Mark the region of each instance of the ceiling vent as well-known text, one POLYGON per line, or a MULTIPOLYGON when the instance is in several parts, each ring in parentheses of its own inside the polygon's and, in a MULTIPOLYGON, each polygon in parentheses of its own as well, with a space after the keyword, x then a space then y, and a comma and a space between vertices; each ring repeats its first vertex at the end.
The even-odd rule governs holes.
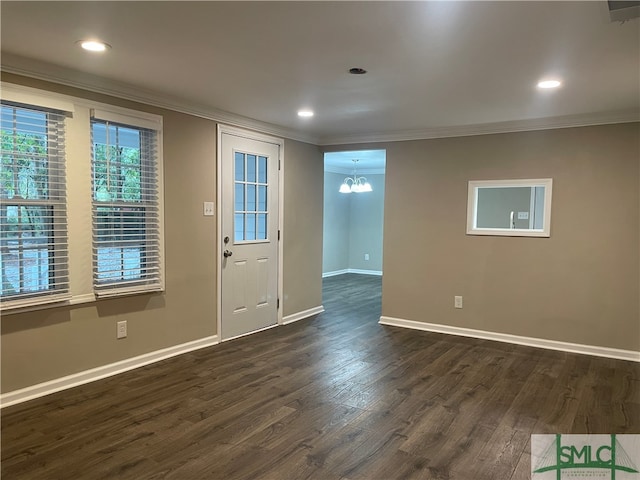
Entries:
POLYGON ((640 1, 629 1, 609 0, 607 2, 611 20, 615 22, 623 22, 631 19, 640 17, 640 1))

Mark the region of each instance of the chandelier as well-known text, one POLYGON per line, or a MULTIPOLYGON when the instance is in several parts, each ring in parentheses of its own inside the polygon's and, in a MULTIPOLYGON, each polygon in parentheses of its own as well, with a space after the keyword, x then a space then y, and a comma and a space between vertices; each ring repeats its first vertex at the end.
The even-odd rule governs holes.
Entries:
POLYGON ((352 193, 371 192, 372 188, 370 184, 365 177, 357 177, 357 165, 358 159, 353 159, 354 165, 353 176, 345 178, 339 190, 340 193, 352 193))

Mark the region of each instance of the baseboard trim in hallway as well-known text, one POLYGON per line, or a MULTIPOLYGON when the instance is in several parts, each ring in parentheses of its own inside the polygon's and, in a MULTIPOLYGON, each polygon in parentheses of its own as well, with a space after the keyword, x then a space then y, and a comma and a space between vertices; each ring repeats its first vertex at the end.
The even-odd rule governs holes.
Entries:
POLYGON ((325 278, 342 275, 351 273, 354 274, 367 275, 380 276, 384 275, 382 271, 372 270, 354 269, 348 268, 350 269, 346 269, 328 272, 323 273, 322 277, 325 278))
POLYGON ((215 335, 188 342, 113 363, 34 385, 0 395, 0 408, 6 407, 24 402, 67 389, 92 382, 112 376, 195 350, 219 344, 218 336, 215 335))
POLYGON ((325 311, 323 305, 321 305, 316 307, 295 313, 284 317, 282 323, 284 325, 292 323, 321 313, 325 311))
POLYGON ((383 316, 380 316, 379 324, 425 331, 490 340, 552 350, 596 356, 636 362, 640 362, 640 352, 597 346, 579 344, 529 337, 452 326, 428 323, 383 316))

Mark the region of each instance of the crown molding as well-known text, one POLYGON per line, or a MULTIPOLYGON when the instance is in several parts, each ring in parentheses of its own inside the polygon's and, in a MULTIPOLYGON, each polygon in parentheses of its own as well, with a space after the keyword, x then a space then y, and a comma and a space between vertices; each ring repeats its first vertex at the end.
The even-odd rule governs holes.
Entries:
POLYGON ((319 140, 319 146, 374 143, 432 139, 496 134, 589 126, 624 123, 640 122, 640 109, 630 109, 611 112, 603 112, 512 121, 491 123, 443 127, 386 133, 323 136, 319 140))
POLYGON ((248 129, 267 134, 317 145, 318 137, 277 125, 265 122, 211 107, 207 107, 189 102, 182 99, 154 91, 60 66, 24 57, 2 53, 0 69, 5 72, 50 82, 149 105, 191 115, 229 125, 248 129))
POLYGON ((510 121, 504 122, 441 127, 385 133, 381 132, 369 134, 315 136, 282 126, 256 120, 212 107, 206 107, 164 94, 53 64, 10 54, 2 54, 0 69, 5 72, 55 83, 116 97, 207 119, 276 136, 321 146, 420 140, 506 133, 636 122, 640 122, 640 112, 639 108, 610 112, 604 112, 510 121))

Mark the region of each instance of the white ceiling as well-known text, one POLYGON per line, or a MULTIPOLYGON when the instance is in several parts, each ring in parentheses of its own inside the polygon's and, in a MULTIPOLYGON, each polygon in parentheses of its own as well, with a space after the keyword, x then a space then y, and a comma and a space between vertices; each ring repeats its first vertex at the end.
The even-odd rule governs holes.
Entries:
POLYGON ((207 115, 231 123, 258 126, 268 131, 322 144, 400 138, 421 138, 637 120, 640 101, 640 24, 637 18, 621 24, 610 21, 605 2, 243 2, 177 1, 63 2, 1 1, 1 47, 3 70, 44 78, 207 115), (90 55, 75 45, 76 40, 96 36, 114 47, 104 55, 90 55), (554 91, 540 91, 535 87, 539 78, 561 77, 564 87, 554 91), (304 106, 316 111, 312 119, 300 119, 295 112, 304 106), (348 74, 349 67, 363 67, 370 73, 361 77, 348 74))

